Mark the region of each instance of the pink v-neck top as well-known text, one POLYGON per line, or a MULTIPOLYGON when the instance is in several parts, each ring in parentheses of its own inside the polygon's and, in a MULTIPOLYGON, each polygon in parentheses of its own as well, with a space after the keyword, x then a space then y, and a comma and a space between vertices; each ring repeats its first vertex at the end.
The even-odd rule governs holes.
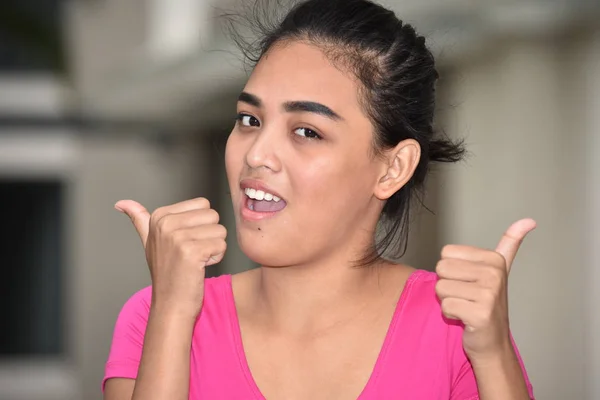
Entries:
MULTIPOLYGON (((383 345, 371 375, 358 400, 408 399, 413 400, 479 400, 476 382, 472 368, 463 350, 462 341, 463 326, 449 323, 443 318, 435 292, 436 274, 418 270, 409 277, 398 303, 383 345)), ((254 380, 245 357, 233 294, 230 274, 206 280, 203 309, 196 322, 191 349, 190 368, 190 400, 265 400, 254 380)), ((106 364, 104 382, 111 378, 136 378, 141 355, 151 298, 151 288, 147 287, 131 297, 124 306, 117 320, 110 354, 106 364)), ((520 356, 519 358, 532 400, 533 392, 520 356)))

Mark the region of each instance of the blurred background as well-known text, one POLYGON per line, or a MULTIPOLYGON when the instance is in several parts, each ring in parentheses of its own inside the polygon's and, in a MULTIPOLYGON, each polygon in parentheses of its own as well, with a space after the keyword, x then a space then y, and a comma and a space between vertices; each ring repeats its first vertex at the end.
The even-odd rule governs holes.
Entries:
MULTIPOLYGON (((208 197, 231 231, 227 257, 211 274, 234 273, 254 266, 237 250, 223 163, 224 142, 233 124, 236 97, 248 76, 238 53, 223 32, 216 7, 232 8, 243 0, 6 0, 0 4, 0 210, 4 213, 0 229, 0 400, 100 400, 100 385, 116 316, 127 297, 150 283, 141 245, 128 219, 112 209, 118 199, 133 198, 152 208, 198 196, 208 197)), ((384 3, 426 35, 438 58, 440 73, 438 126, 453 136, 465 137, 472 155, 465 163, 436 171, 430 180, 426 205, 436 213, 417 213, 405 262, 430 270, 434 266, 441 247, 450 242, 492 248, 512 221, 529 215, 538 221, 538 229, 528 237, 513 268, 510 283, 511 326, 539 400, 600 399, 600 277, 600 0, 389 0, 384 3)))

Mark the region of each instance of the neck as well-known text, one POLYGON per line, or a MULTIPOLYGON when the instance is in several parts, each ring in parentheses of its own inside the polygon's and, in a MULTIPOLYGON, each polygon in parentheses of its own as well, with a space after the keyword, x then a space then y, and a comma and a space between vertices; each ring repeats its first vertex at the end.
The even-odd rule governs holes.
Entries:
POLYGON ((378 304, 373 301, 385 299, 390 290, 394 290, 393 285, 386 285, 386 279, 381 275, 388 269, 383 262, 371 267, 355 267, 347 262, 332 262, 316 266, 299 266, 279 268, 261 267, 256 284, 256 308, 267 323, 272 325, 276 329, 295 332, 299 334, 324 330, 331 326, 348 321, 366 312, 369 305, 378 304))

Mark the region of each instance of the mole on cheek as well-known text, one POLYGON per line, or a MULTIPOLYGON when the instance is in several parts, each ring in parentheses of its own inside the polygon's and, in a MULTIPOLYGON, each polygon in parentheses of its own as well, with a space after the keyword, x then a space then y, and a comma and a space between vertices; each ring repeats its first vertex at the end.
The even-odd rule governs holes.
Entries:
POLYGON ((261 229, 262 228, 258 227, 258 230, 261 231, 261 229))

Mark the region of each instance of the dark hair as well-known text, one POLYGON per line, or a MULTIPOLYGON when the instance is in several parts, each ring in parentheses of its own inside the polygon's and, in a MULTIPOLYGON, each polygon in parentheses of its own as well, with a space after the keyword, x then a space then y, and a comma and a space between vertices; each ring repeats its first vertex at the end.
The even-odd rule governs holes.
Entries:
POLYGON ((381 155, 382 151, 392 148, 403 140, 411 138, 417 141, 421 148, 421 157, 412 179, 386 202, 379 222, 384 233, 359 263, 370 266, 385 254, 400 258, 406 252, 411 202, 417 198, 422 205, 424 182, 432 162, 458 162, 466 153, 462 141, 453 141, 441 133, 435 133, 433 127, 435 104, 435 85, 438 78, 433 55, 425 44, 425 38, 417 34, 412 26, 399 20, 393 12, 368 0, 307 0, 297 2, 281 21, 269 21, 276 9, 282 10, 281 1, 255 0, 242 22, 256 40, 250 40, 239 29, 240 19, 233 15, 227 15, 231 34, 246 58, 253 66, 275 45, 293 41, 303 41, 319 47, 334 64, 353 73, 362 83, 360 94, 362 106, 374 125, 374 155, 381 155))

